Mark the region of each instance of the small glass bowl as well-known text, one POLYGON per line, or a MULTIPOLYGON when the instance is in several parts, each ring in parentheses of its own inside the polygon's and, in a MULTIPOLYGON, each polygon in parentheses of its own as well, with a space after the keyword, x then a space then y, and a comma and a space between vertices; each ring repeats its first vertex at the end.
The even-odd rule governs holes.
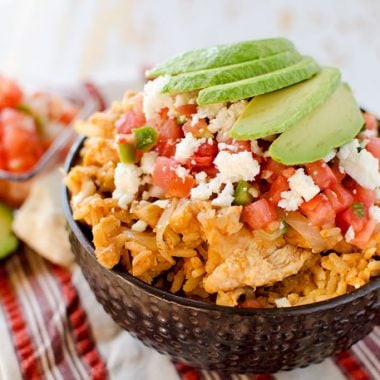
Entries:
MULTIPOLYGON (((73 128, 70 126, 64 127, 41 157, 34 167, 27 171, 20 173, 14 173, 6 171, 0 169, 0 201, 4 202, 12 207, 16 207, 20 206, 27 196, 31 186, 35 180, 48 172, 59 164, 63 162, 70 147, 76 139, 77 135, 73 128)), ((104 109, 104 102, 101 95, 95 86, 91 83, 84 83, 74 89, 49 89, 46 91, 68 100, 80 109, 79 113, 77 117, 84 119, 96 111, 104 109)))

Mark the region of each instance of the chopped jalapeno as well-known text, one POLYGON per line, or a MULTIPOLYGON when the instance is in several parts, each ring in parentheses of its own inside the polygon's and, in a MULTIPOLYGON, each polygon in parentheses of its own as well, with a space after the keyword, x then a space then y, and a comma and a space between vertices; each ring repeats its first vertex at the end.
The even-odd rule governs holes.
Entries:
POLYGON ((252 202, 253 198, 251 194, 249 193, 250 185, 245 181, 239 181, 236 187, 234 195, 235 198, 233 203, 236 205, 246 205, 252 202))
POLYGON ((358 218, 363 218, 365 213, 365 208, 363 203, 361 202, 357 203, 353 203, 351 206, 355 214, 358 218))
POLYGON ((157 144, 157 132, 155 128, 149 126, 145 126, 145 127, 138 128, 133 130, 133 134, 135 138, 136 144, 137 149, 138 149, 145 152, 149 150, 157 144))
POLYGON ((188 121, 188 118, 184 115, 178 115, 176 118, 176 120, 177 124, 182 126, 183 125, 188 121))
POLYGON ((120 143, 119 145, 118 143, 120 161, 123 163, 131 164, 136 162, 137 160, 136 149, 134 145, 127 143, 120 143))

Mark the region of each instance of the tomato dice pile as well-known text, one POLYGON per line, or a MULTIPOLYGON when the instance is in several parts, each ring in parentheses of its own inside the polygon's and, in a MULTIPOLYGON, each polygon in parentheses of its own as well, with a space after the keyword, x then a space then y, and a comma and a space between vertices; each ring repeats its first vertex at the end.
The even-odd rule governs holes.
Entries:
POLYGON ((14 173, 23 173, 33 168, 59 132, 60 129, 71 123, 78 111, 77 107, 65 100, 53 95, 41 92, 36 92, 32 94, 25 94, 14 80, 8 78, 0 75, 0 169, 6 171, 14 173))
MULTIPOLYGON (((228 138, 225 144, 231 153, 250 152, 260 165, 260 174, 251 182, 246 182, 235 185, 235 205, 243 205, 241 220, 252 230, 263 230, 270 233, 278 228, 286 213, 278 207, 284 193, 290 190, 289 180, 300 166, 321 191, 311 199, 303 202, 295 213, 307 219, 308 224, 318 228, 339 227, 344 235, 351 226, 355 235, 350 243, 360 248, 365 248, 372 236, 377 223, 370 219, 369 210, 375 203, 375 191, 363 188, 340 169, 338 160, 334 157, 328 162, 321 160, 296 167, 282 165, 264 154, 259 155, 252 151, 250 141, 236 141, 228 138), (258 191, 258 196, 252 197, 248 192, 253 185, 258 191), (245 191, 247 194, 237 194, 236 191, 245 191)), ((192 120, 193 115, 198 111, 194 104, 180 105, 176 110, 180 117, 169 117, 167 108, 162 109, 157 119, 150 123, 144 116, 141 97, 135 103, 133 108, 120 117, 116 124, 119 136, 130 135, 135 130, 147 125, 153 125, 157 132, 157 140, 152 150, 156 151, 158 155, 152 175, 152 183, 161 189, 167 198, 175 197, 179 198, 190 197, 192 188, 196 186, 196 173, 204 172, 210 180, 218 174, 214 161, 220 150, 214 135, 208 129, 208 120, 204 118, 192 120), (176 146, 189 131, 195 137, 203 141, 187 161, 180 163, 175 160, 176 146), (181 172, 178 168, 187 170, 181 172)), ((366 148, 375 158, 380 159, 380 137, 368 137, 366 148)), ((370 115, 365 115, 367 131, 376 128, 376 120, 370 115)), ((268 146, 268 141, 261 141, 264 152, 268 146)), ((136 156, 141 158, 142 152, 136 156)))

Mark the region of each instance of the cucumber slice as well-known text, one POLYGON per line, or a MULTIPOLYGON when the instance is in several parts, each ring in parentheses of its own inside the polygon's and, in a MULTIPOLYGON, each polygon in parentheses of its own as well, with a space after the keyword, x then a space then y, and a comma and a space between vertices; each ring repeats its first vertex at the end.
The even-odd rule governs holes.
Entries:
POLYGON ((230 101, 235 101, 252 97, 278 90, 282 88, 287 87, 310 78, 321 70, 319 66, 312 57, 304 57, 301 61, 285 68, 251 78, 230 83, 207 88, 200 91, 197 101, 198 105, 205 105, 230 101))

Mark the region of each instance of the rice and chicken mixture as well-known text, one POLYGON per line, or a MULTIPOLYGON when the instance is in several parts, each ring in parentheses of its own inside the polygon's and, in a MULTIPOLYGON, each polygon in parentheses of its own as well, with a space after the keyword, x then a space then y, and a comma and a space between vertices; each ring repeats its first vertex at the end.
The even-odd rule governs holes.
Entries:
POLYGON ((70 192, 74 219, 91 227, 96 256, 99 262, 107 268, 119 267, 145 282, 179 295, 227 306, 250 307, 283 307, 307 304, 325 300, 350 292, 368 283, 372 277, 380 274, 380 184, 379 164, 380 140, 377 136, 377 121, 373 115, 364 113, 365 127, 353 141, 333 151, 322 160, 305 165, 285 166, 271 159, 267 151, 273 137, 251 141, 234 141, 227 133, 248 104, 245 100, 202 107, 196 105, 197 92, 174 95, 160 93, 160 78, 146 83, 143 93, 129 92, 104 113, 96 113, 87 120, 77 122, 77 130, 87 136, 78 161, 67 175, 65 181, 70 192), (125 145, 137 138, 130 132, 141 129, 145 131, 135 152, 124 151, 125 145))

